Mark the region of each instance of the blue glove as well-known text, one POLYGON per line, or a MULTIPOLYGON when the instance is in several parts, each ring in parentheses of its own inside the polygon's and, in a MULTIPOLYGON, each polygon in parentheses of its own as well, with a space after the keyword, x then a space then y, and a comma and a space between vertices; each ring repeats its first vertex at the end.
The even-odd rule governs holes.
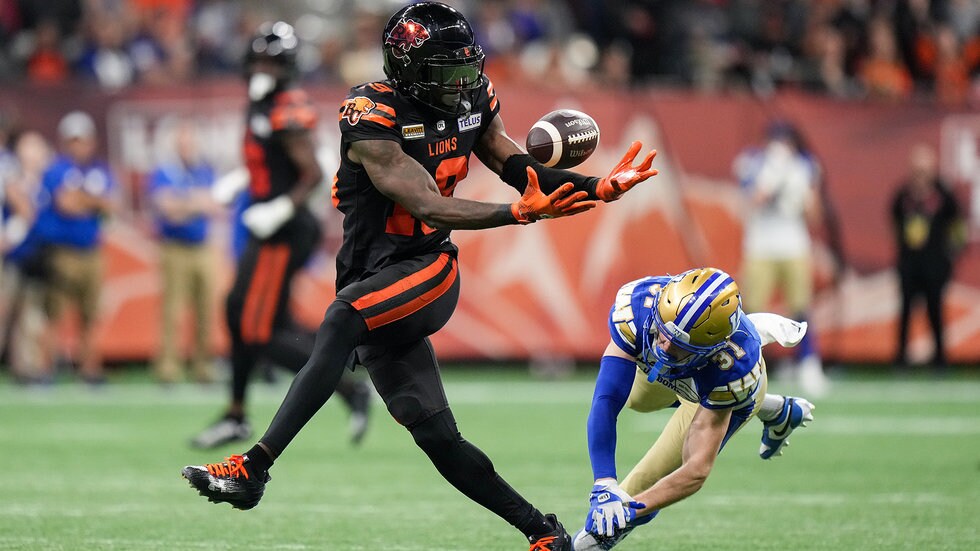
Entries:
POLYGON ((585 525, 585 530, 594 534, 612 537, 617 529, 625 528, 627 523, 636 518, 637 511, 646 508, 644 504, 634 501, 632 497, 619 487, 615 480, 609 479, 611 482, 596 483, 593 487, 590 497, 590 508, 585 525))

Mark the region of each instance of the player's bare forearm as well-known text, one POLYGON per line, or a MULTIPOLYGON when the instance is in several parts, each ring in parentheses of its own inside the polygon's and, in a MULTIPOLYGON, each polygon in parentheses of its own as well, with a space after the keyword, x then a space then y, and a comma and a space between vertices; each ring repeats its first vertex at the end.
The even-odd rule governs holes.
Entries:
POLYGON ((308 129, 300 131, 290 131, 283 136, 283 143, 286 153, 297 167, 299 176, 295 185, 289 193, 290 198, 294 204, 298 205, 304 202, 323 178, 323 171, 316 157, 315 145, 308 129))
POLYGON ((526 154, 526 151, 507 135, 505 128, 500 116, 494 116, 487 129, 474 148, 474 152, 482 163, 499 176, 503 169, 504 162, 513 155, 526 154))
POLYGON ((439 229, 483 229, 513 224, 517 223, 509 204, 487 203, 447 197, 438 196, 427 199, 424 205, 420 205, 420 212, 414 215, 431 227, 439 229))
POLYGON ((635 500, 643 503, 647 506, 640 514, 649 513, 663 508, 686 498, 700 490, 710 473, 727 430, 732 410, 711 410, 699 407, 693 419, 684 442, 682 466, 658 481, 650 488, 633 496, 635 500))
POLYGON ((362 165, 379 191, 406 209, 415 217, 431 227, 439 229, 481 229, 518 223, 507 204, 486 203, 443 196, 432 177, 419 163, 404 153, 396 142, 385 140, 364 140, 353 143, 348 153, 351 160, 362 165))

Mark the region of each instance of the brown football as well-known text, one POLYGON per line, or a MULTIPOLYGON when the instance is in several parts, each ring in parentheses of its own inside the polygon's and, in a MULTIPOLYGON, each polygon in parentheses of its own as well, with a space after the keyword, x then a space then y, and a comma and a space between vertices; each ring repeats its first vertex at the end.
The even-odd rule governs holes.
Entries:
POLYGON ((526 140, 526 149, 530 155, 547 167, 560 168, 571 168, 585 161, 595 150, 599 142, 600 130, 592 117, 579 111, 568 109, 560 109, 549 113, 540 118, 529 130, 526 140))

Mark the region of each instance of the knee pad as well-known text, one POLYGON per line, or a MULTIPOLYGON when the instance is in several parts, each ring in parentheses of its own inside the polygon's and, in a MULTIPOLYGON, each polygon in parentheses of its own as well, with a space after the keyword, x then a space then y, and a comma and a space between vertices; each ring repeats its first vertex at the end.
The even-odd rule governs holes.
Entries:
POLYGON ((391 397, 387 405, 389 412, 397 422, 411 431, 422 421, 423 409, 420 401, 417 397, 406 394, 402 394, 391 397))
POLYGON ((332 333, 342 332, 351 333, 360 327, 366 329, 366 325, 360 313, 350 304, 336 299, 327 309, 320 327, 320 331, 326 331, 332 333))
POLYGON ((457 444, 461 442, 462 438, 458 431, 454 420, 447 409, 420 421, 411 426, 407 426, 418 446, 430 455, 435 452, 444 453, 457 447, 457 444))

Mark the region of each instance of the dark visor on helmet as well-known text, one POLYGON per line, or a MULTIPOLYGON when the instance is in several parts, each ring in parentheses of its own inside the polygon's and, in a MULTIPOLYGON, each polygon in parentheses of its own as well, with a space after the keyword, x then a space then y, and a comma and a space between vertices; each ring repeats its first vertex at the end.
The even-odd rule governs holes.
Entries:
POLYGON ((448 60, 434 59, 429 59, 421 75, 421 81, 431 86, 453 90, 472 90, 480 87, 484 64, 484 56, 479 50, 478 53, 465 59, 448 60))

